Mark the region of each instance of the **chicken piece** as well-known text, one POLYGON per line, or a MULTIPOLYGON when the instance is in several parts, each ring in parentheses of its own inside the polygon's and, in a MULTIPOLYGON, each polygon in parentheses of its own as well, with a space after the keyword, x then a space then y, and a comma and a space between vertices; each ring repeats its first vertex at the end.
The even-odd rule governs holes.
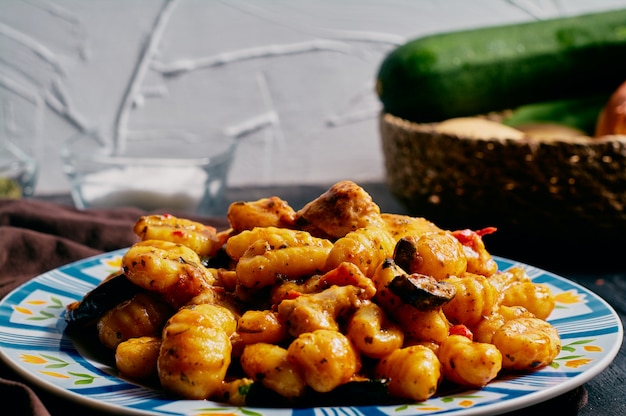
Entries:
POLYGON ((380 208, 366 191, 352 181, 342 181, 335 184, 327 191, 306 205, 296 213, 296 226, 318 237, 335 240, 344 236, 350 232, 365 227, 385 227, 385 223, 381 216, 380 208))
POLYGON ((294 299, 285 299, 278 306, 279 319, 286 323, 288 331, 294 337, 306 332, 311 332, 318 329, 338 330, 337 317, 345 316, 352 312, 360 305, 363 300, 361 296, 362 290, 354 286, 333 286, 318 293, 298 296, 294 299))

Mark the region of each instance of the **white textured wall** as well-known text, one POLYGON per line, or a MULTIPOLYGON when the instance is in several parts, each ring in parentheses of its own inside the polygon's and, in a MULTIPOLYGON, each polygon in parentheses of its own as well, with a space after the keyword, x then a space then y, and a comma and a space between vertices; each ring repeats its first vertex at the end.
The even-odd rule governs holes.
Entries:
POLYGON ((436 32, 546 18, 626 6, 626 0, 563 0, 559 1, 449 0, 234 0, 230 1, 182 0, 167 2, 152 0, 0 0, 0 99, 3 123, 15 123, 36 134, 33 124, 38 119, 39 139, 24 137, 23 143, 34 148, 42 167, 36 193, 43 194, 67 191, 68 185, 61 168, 59 148, 64 139, 80 130, 94 128, 112 137, 118 127, 121 131, 170 127, 194 127, 209 133, 226 128, 240 128, 250 123, 260 128, 242 139, 229 184, 267 184, 324 183, 346 178, 365 182, 384 178, 376 119, 380 107, 373 90, 375 74, 384 55, 396 45, 411 38, 436 32), (115 124, 125 98, 132 98, 127 123, 115 124), (155 33, 155 22, 160 15, 160 27, 155 33), (146 63, 146 73, 136 70, 146 63), (129 97, 129 87, 137 87, 129 97))

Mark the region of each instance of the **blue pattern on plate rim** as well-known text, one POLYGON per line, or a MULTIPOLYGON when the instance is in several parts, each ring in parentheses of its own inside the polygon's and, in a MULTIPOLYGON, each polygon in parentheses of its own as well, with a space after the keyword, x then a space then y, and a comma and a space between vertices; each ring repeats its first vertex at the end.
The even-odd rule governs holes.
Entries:
POLYGON ((434 396, 425 402, 383 406, 282 409, 240 408, 209 401, 171 400, 164 392, 128 382, 117 377, 115 369, 83 356, 65 333, 64 311, 67 304, 81 299, 83 295, 116 269, 126 249, 121 249, 82 260, 45 273, 20 286, 0 301, 0 356, 14 369, 35 383, 67 397, 106 410, 130 410, 151 415, 332 416, 396 416, 452 414, 461 416, 491 414, 528 406, 561 394, 587 381, 608 366, 619 350, 623 337, 623 329, 617 315, 607 303, 589 290, 573 282, 541 269, 499 257, 495 258, 501 271, 516 266, 523 266, 533 281, 548 284, 557 298, 557 307, 549 320, 559 331, 564 349, 552 365, 534 373, 512 376, 503 376, 481 389, 449 392, 434 396))

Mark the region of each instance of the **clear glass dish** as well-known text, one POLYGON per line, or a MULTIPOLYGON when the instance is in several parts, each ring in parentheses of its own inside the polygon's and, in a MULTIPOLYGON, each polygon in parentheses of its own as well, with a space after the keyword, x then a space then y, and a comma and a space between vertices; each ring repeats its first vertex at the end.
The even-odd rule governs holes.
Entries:
POLYGON ((125 141, 124 146, 117 149, 94 134, 79 134, 67 139, 61 152, 65 171, 70 183, 72 197, 76 206, 81 209, 132 206, 149 211, 165 210, 206 215, 223 214, 222 202, 224 189, 227 185, 228 174, 235 155, 236 140, 224 135, 202 135, 180 130, 145 132, 140 135, 134 134, 125 141))

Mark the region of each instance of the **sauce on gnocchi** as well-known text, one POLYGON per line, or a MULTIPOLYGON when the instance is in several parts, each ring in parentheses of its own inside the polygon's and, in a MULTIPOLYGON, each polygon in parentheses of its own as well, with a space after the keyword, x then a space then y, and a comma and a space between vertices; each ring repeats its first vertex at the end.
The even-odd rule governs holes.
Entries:
POLYGON ((148 215, 137 220, 134 230, 140 240, 125 253, 121 272, 111 279, 127 279, 138 288, 117 306, 96 302, 107 295, 87 296, 68 307, 68 328, 87 325, 94 327, 100 343, 113 354, 120 376, 140 381, 156 381, 168 394, 185 399, 208 399, 236 405, 250 405, 252 388, 262 388, 294 406, 311 394, 327 394, 352 383, 376 383, 386 391, 385 401, 423 401, 436 394, 444 383, 478 389, 504 372, 533 371, 550 364, 562 348, 557 330, 546 321, 556 303, 548 287, 533 282, 522 268, 500 271, 481 238, 494 230, 444 230, 424 218, 382 212, 367 192, 351 181, 341 181, 297 211, 277 197, 232 204, 227 215, 231 227, 223 231, 188 220, 167 215, 148 215))

